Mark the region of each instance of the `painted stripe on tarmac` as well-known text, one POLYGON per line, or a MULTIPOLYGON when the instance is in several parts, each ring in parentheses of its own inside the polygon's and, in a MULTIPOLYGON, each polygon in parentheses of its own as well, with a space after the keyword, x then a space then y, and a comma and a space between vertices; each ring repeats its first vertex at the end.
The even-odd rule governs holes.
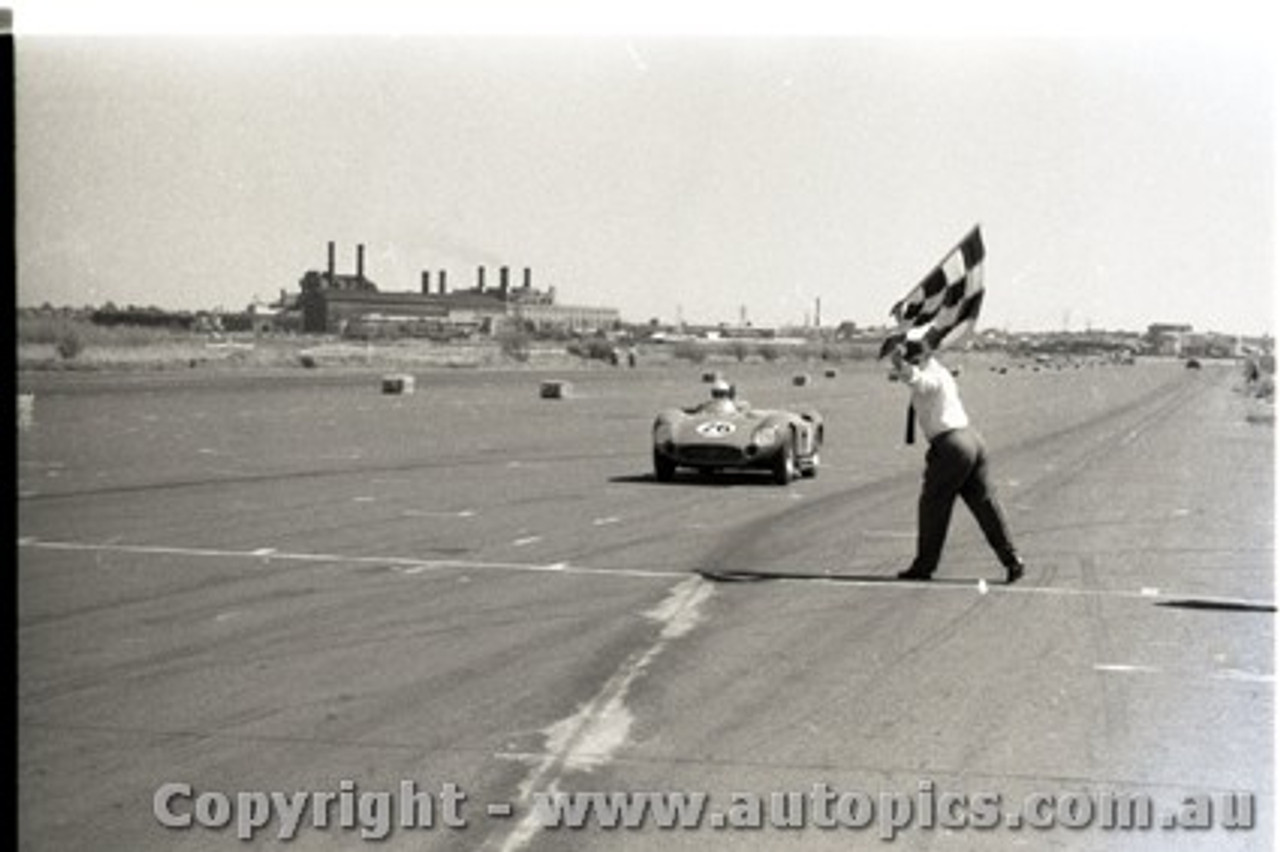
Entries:
MULTIPOLYGON (((1167 675, 1177 677, 1184 677, 1185 673, 1156 666, 1137 664, 1096 664, 1092 667, 1098 672, 1120 674, 1140 674, 1167 675)), ((1275 679, 1274 673, 1257 672, 1235 669, 1219 669, 1204 676, 1209 679, 1245 683, 1274 683, 1275 679)))
POLYGON ((1156 603, 1171 603, 1188 602, 1204 608, 1218 607, 1263 610, 1276 608, 1274 600, 1265 599, 1187 594, 1144 587, 1138 590, 1073 588, 1028 585, 1024 583, 1009 585, 1003 581, 939 579, 924 581, 899 580, 891 575, 853 575, 830 572, 822 574, 780 571, 755 571, 707 570, 698 572, 711 579, 729 582, 817 583, 866 589, 907 588, 922 591, 982 594, 1007 594, 1044 596, 1140 599, 1156 603))
MULTIPOLYGON (((367 556, 279 551, 268 547, 245 550, 152 545, 50 541, 28 536, 17 539, 20 548, 88 552, 104 552, 289 562, 355 563, 427 570, 497 570, 501 571, 631 577, 666 578, 689 575, 690 569, 605 568, 574 565, 565 562, 536 563, 451 559, 426 559, 392 556, 367 556)), ((1260 610, 1275 609, 1275 600, 1188 594, 1147 587, 1133 590, 1076 588, 1005 584, 1000 582, 937 579, 927 582, 898 581, 891 576, 789 573, 781 571, 703 571, 692 571, 714 581, 824 584, 860 589, 1000 595, 1005 594, 1050 597, 1077 597, 1127 599, 1171 603, 1191 601, 1201 605, 1260 610)))
POLYGON ((418 573, 428 570, 463 569, 578 574, 609 576, 644 577, 669 579, 688 575, 688 571, 631 569, 601 569, 570 565, 564 562, 544 564, 452 559, 432 560, 390 556, 361 556, 280 551, 270 548, 238 550, 150 545, 48 541, 27 537, 17 541, 21 548, 97 553, 108 552, 141 555, 160 555, 264 561, 373 564, 393 567, 405 573, 418 573))

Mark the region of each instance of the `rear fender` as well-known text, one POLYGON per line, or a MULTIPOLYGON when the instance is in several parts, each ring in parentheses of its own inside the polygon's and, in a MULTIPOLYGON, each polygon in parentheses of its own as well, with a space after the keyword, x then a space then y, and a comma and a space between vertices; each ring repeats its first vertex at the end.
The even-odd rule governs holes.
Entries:
POLYGON ((807 456, 816 453, 823 443, 825 435, 825 425, 823 417, 819 412, 812 410, 807 410, 797 413, 803 426, 800 430, 802 447, 801 452, 807 456))

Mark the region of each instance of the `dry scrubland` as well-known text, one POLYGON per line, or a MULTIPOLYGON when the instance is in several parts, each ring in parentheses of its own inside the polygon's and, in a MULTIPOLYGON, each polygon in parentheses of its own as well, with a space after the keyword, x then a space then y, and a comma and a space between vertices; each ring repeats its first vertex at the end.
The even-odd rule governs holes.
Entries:
MULTIPOLYGON (((510 334, 493 339, 447 342, 404 340, 353 341, 332 337, 239 334, 219 335, 127 326, 105 327, 70 317, 25 317, 18 318, 18 367, 20 373, 109 372, 198 372, 306 370, 384 370, 521 368, 544 370, 614 369, 627 363, 627 353, 604 339, 536 340, 524 334, 510 334)), ((633 350, 638 368, 664 368, 706 365, 708 369, 729 370, 745 365, 772 365, 815 377, 841 369, 874 369, 876 347, 866 342, 791 342, 725 340, 638 345, 633 350)), ((999 351, 952 353, 948 362, 965 369, 1075 370, 1106 363, 1105 356, 1054 356, 1043 363, 1031 357, 999 351)), ((1255 383, 1240 382, 1238 389, 1258 409, 1250 419, 1273 420, 1275 358, 1267 357, 1260 360, 1261 375, 1255 383)))
MULTIPOLYGON (((353 341, 330 337, 240 334, 220 336, 136 327, 103 327, 72 319, 22 317, 18 323, 18 368, 30 371, 177 370, 232 368, 296 368, 386 366, 462 368, 509 367, 521 365, 567 367, 608 365, 612 344, 598 339, 572 341, 538 340, 517 334, 486 340, 442 343, 422 340, 353 341)), ((778 344, 767 342, 724 341, 711 344, 669 344, 640 346, 635 352, 641 364, 723 362, 839 362, 872 358, 875 353, 865 344, 778 344)))

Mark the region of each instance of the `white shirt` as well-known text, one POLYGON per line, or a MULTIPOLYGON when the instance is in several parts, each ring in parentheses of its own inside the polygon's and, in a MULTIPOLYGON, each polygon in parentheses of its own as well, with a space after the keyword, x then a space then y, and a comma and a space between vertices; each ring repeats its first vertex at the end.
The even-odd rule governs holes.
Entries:
POLYGON ((907 365, 903 379, 910 388, 912 401, 917 420, 929 441, 942 433, 955 429, 968 427, 969 420, 961 401, 956 383, 950 371, 929 355, 920 366, 907 365))

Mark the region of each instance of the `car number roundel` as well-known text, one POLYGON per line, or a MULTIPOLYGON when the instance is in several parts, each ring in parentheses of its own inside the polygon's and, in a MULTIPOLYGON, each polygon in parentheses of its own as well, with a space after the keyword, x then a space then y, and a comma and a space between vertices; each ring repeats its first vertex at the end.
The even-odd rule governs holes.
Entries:
POLYGON ((724 421, 712 421, 703 423, 697 425, 696 432, 704 437, 717 438, 724 437, 734 432, 735 428, 734 424, 724 421))

